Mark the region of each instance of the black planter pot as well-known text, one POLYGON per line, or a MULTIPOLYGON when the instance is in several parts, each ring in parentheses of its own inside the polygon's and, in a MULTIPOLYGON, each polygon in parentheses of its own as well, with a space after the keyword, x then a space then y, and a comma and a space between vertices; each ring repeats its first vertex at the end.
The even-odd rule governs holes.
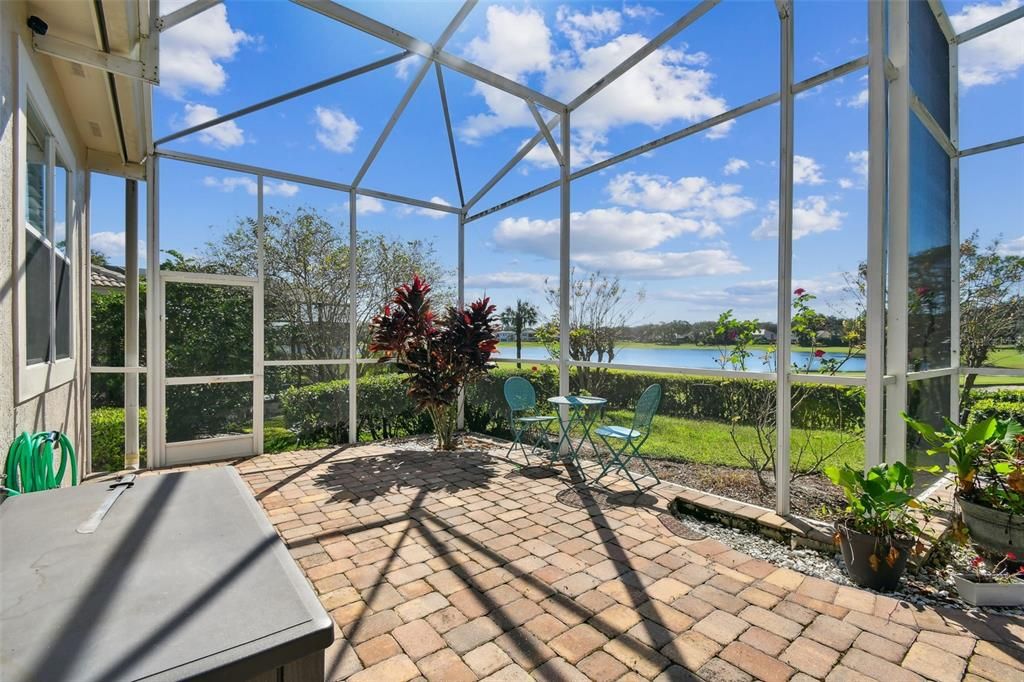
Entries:
POLYGON ((842 554, 850 579, 859 586, 879 591, 891 591, 896 589, 905 570, 912 546, 909 540, 903 542, 897 541, 895 548, 899 555, 891 567, 886 560, 891 546, 878 536, 861 533, 848 527, 844 521, 837 521, 835 527, 839 535, 842 554), (872 556, 878 557, 875 562, 870 561, 872 556))

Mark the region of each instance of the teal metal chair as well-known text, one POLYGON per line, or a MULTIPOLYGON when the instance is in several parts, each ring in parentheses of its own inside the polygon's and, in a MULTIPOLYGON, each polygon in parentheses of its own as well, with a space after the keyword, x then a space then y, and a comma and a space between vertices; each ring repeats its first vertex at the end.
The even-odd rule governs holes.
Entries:
POLYGON ((527 379, 520 377, 511 377, 504 383, 504 396, 507 404, 509 423, 513 436, 513 441, 506 455, 508 458, 518 444, 529 464, 529 453, 523 439, 533 433, 534 437, 530 446, 535 453, 542 443, 547 444, 550 433, 550 425, 558 420, 558 416, 541 415, 537 414, 537 399, 535 389, 527 379))
POLYGON ((651 433, 653 419, 660 405, 662 394, 661 386, 656 383, 646 388, 637 402, 631 427, 619 426, 601 426, 595 431, 611 452, 610 458, 604 466, 600 474, 594 481, 595 484, 614 467, 624 472, 639 493, 642 489, 627 466, 634 457, 639 459, 656 482, 660 484, 660 479, 644 458, 638 452, 651 433))

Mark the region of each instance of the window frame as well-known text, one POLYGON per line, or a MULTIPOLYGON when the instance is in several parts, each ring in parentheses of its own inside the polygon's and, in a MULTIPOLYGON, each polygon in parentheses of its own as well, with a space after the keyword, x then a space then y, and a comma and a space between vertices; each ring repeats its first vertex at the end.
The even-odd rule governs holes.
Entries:
POLYGON ((76 278, 79 271, 76 255, 80 229, 80 206, 75 200, 75 180, 79 170, 71 147, 23 41, 19 37, 18 44, 16 121, 13 170, 15 177, 14 214, 14 263, 16 274, 14 278, 16 311, 15 320, 15 338, 17 370, 17 401, 21 403, 45 393, 74 379, 78 360, 75 301, 78 291, 76 278), (47 356, 44 361, 29 364, 28 355, 26 291, 29 283, 25 266, 28 229, 41 239, 47 251, 49 261, 48 324, 47 356), (44 214, 45 235, 27 223, 25 193, 27 188, 28 138, 28 110, 30 106, 46 130, 44 154, 46 159, 45 175, 44 214), (57 259, 62 257, 67 261, 68 293, 68 357, 56 358, 57 320, 57 259), (59 255, 55 240, 56 188, 56 166, 59 160, 66 172, 64 197, 65 245, 63 256, 59 255))

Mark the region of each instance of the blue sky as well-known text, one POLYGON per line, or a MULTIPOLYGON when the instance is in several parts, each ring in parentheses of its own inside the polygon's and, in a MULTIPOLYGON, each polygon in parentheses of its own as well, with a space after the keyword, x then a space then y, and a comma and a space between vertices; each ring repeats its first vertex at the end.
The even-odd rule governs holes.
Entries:
MULTIPOLYGON (((778 107, 772 106, 573 183, 573 262, 582 271, 597 270, 622 277, 631 296, 646 292, 635 308, 634 322, 711 319, 727 307, 744 316, 774 319, 777 256, 774 232, 777 187, 778 107)), ((229 0, 163 35, 162 83, 153 100, 156 137, 394 53, 397 49, 290 3, 229 0)), ((723 2, 573 115, 573 166, 582 167, 775 91, 779 32, 773 2, 723 2)), ((695 4, 690 2, 481 2, 445 48, 566 102, 695 4)), ((843 308, 843 275, 866 255, 866 70, 801 94, 796 103, 794 283, 821 295, 824 306, 843 308)), ((410 59, 172 143, 169 148, 349 183, 422 62, 410 59)), ((467 297, 486 292, 502 305, 524 297, 544 306, 544 278, 557 278, 558 194, 556 190, 467 225, 467 297)), ((966 45, 961 55, 961 137, 964 148, 1024 133, 1024 20, 966 45)), ((458 201, 435 79, 430 71, 366 177, 363 186, 454 204, 458 201)), ((255 214, 254 178, 166 161, 162 168, 161 246, 194 253, 233 225, 236 216, 255 214)), ((537 129, 519 101, 446 69, 445 78, 467 198, 474 194, 537 129)), ((1005 237, 1005 249, 1024 254, 1024 147, 962 160, 962 232, 1005 237)), ((867 49, 866 6, 859 2, 796 2, 795 70, 798 81, 864 54, 867 49)), ((363 198, 358 226, 400 238, 432 239, 445 266, 455 269, 455 217, 363 198)), ((350 6, 427 41, 434 40, 460 6, 454 2, 361 2, 350 6)), ((122 209, 115 180, 96 181, 92 243, 118 263, 123 260, 122 209)), ((485 208, 558 177, 552 154, 541 144, 475 207, 485 208)), ((312 206, 332 216, 346 232, 347 196, 297 184, 268 181, 268 207, 312 206)), ((1015 7, 1021 0, 945 4, 960 31, 1015 7)))

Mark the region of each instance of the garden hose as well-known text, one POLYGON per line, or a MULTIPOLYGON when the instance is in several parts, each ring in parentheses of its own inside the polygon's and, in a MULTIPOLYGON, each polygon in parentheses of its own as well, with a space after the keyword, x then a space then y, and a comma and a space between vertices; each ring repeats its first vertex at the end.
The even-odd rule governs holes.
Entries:
POLYGON ((10 495, 28 493, 59 488, 70 461, 72 487, 78 484, 77 462, 73 446, 66 435, 58 431, 49 431, 31 434, 24 432, 14 440, 8 452, 6 463, 3 491, 10 495), (59 467, 55 474, 53 466, 54 447, 55 443, 62 453, 59 467))

